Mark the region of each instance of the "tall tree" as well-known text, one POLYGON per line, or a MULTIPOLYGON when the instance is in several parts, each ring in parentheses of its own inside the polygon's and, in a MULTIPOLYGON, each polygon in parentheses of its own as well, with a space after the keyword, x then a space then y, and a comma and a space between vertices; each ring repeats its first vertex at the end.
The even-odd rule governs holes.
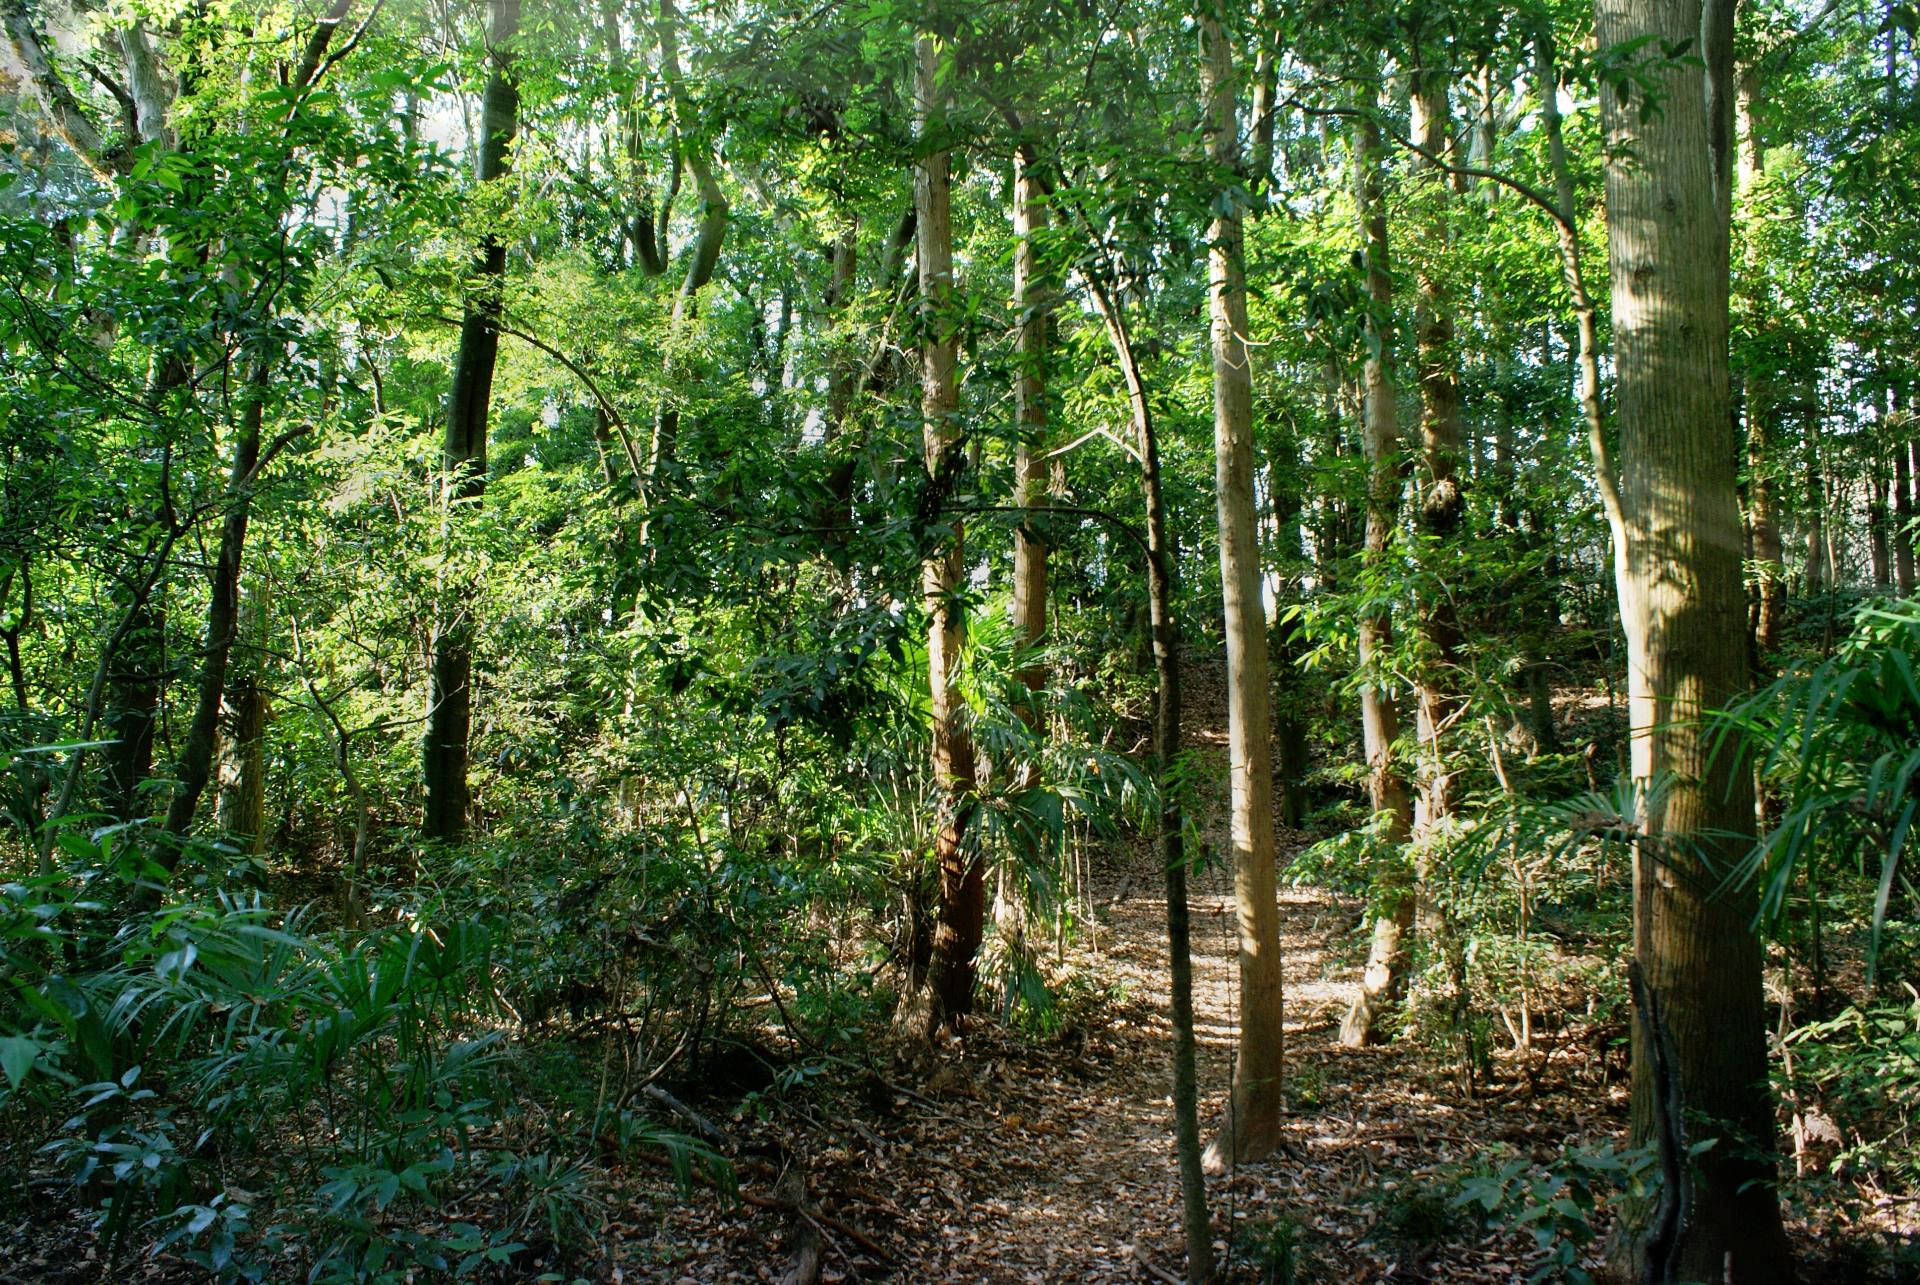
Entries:
MULTIPOLYGON (((1013 264, 1013 307, 1017 327, 1014 399, 1018 438, 1015 463, 1016 505, 1038 512, 1047 503, 1049 478, 1047 430, 1046 373, 1049 324, 1049 293, 1039 275, 1038 240, 1047 226, 1047 216, 1036 177, 1029 173, 1023 157, 1014 157, 1013 228, 1015 240, 1013 264)), ((1032 517, 1016 527, 1012 617, 1015 629, 1024 645, 1036 645, 1048 631, 1048 538, 1032 517)), ((1047 682, 1044 667, 1030 666, 1021 674, 1030 689, 1038 690, 1047 682)))
POLYGON ((1635 963, 1652 1011, 1641 1009, 1633 1040, 1632 1136, 1638 1145, 1680 1127, 1694 1143, 1715 1135, 1720 1144, 1687 1157, 1684 1190, 1665 1194, 1640 1235, 1622 1238, 1634 1273, 1652 1280, 1715 1280, 1737 1285, 1772 1285, 1794 1275, 1774 1187, 1774 1112, 1768 1084, 1761 944, 1753 932, 1754 892, 1724 885, 1723 873, 1744 855, 1754 822, 1751 774, 1728 752, 1717 753, 1706 715, 1736 698, 1747 686, 1746 649, 1728 643, 1744 634, 1746 617, 1733 424, 1729 411, 1730 194, 1733 177, 1733 3, 1717 0, 1597 0, 1597 36, 1602 49, 1638 40, 1697 45, 1701 66, 1673 59, 1660 69, 1664 98, 1655 112, 1603 95, 1609 161, 1605 181, 1618 404, 1618 492, 1626 529, 1617 590, 1628 650, 1632 772, 1643 801, 1634 871, 1635 963), (1659 1074, 1668 1064, 1657 1045, 1678 1051, 1671 1076, 1659 1074))
POLYGON ((1248 352, 1240 125, 1232 48, 1217 10, 1201 18, 1201 84, 1208 156, 1217 184, 1208 239, 1216 500, 1227 662, 1233 871, 1238 928, 1241 1027, 1231 1096, 1218 1134, 1208 1147, 1208 1160, 1213 1167, 1267 1157, 1280 1145, 1284 1052, 1282 978, 1275 879, 1272 786, 1271 678, 1262 563, 1254 494, 1252 383, 1248 352))
MULTIPOLYGON (((1381 891, 1360 995, 1341 1023, 1341 1041, 1350 1046, 1363 1046, 1377 1038, 1379 1020, 1405 993, 1415 904, 1401 854, 1411 833, 1412 807, 1405 777, 1394 756, 1401 725, 1384 657, 1392 645, 1391 609, 1385 596, 1375 594, 1359 620, 1359 661, 1364 674, 1361 696, 1364 749, 1367 756, 1370 803, 1386 849, 1378 881, 1381 891)), ((1363 379, 1363 443, 1369 467, 1363 562, 1372 574, 1384 570, 1394 536, 1403 479, 1392 344, 1394 329, 1390 250, 1383 175, 1384 155, 1375 91, 1369 81, 1360 92, 1353 140, 1355 203, 1363 239, 1367 298, 1367 351, 1363 379)))
MULTIPOLYGON (((472 703, 472 652, 477 633, 476 609, 477 585, 461 577, 452 586, 432 641, 432 677, 422 761, 426 796, 422 831, 428 838, 457 843, 464 839, 469 823, 468 759, 472 703)), ((483 499, 487 476, 488 422, 498 344, 506 247, 497 236, 486 237, 473 264, 477 280, 464 315, 452 377, 443 446, 451 526, 462 527, 465 513, 483 499)), ((483 184, 502 181, 510 171, 510 148, 518 129, 519 95, 511 53, 520 22, 520 0, 491 0, 487 49, 489 73, 483 93, 476 180, 483 184)))
MULTIPOLYGON (((976 956, 983 936, 985 901, 984 861, 966 840, 974 806, 974 750, 958 679, 965 634, 964 608, 957 595, 966 571, 963 524, 957 517, 939 519, 948 529, 947 539, 922 564, 922 593, 927 614, 932 767, 937 803, 934 846, 938 903, 925 996, 913 1023, 927 1036, 960 1021, 972 1010, 976 956)), ((947 145, 951 48, 946 39, 927 31, 917 38, 914 71, 914 110, 922 150, 914 170, 921 319, 920 365, 924 460, 933 487, 944 488, 964 463, 955 372, 959 327, 954 294, 950 154, 947 145)))

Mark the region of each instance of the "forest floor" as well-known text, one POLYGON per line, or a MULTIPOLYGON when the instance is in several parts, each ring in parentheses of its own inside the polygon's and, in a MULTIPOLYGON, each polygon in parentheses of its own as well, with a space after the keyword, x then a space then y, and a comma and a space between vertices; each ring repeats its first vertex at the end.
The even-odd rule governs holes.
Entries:
MULTIPOLYGON (((821 1278, 830 1284, 867 1278, 938 1282, 1113 1282, 1180 1277, 1184 1257, 1170 1119, 1163 902, 1131 894, 1108 912, 1109 932, 1092 967, 1125 990, 1101 1025, 1040 1046, 987 1027, 931 1070, 894 1118, 833 1116, 809 1140, 821 1148, 806 1157, 811 1195, 829 1215, 866 1233, 890 1253, 891 1268, 840 1235, 821 1278)), ((1354 1050, 1338 1047, 1336 1027, 1358 984, 1339 956, 1353 917, 1325 895, 1303 892, 1283 897, 1290 1074, 1294 1095, 1285 1154, 1210 1181, 1216 1226, 1237 1228, 1240 1253, 1278 1219, 1294 1225, 1303 1280, 1524 1280, 1530 1241, 1481 1237, 1438 1196, 1440 1175, 1467 1170, 1499 1144, 1546 1159, 1564 1142, 1595 1142, 1624 1129, 1625 1094, 1581 1082, 1553 1063, 1574 1055, 1536 1048, 1532 1064, 1470 1098, 1417 1051, 1398 1046, 1354 1050)), ((674 1216, 622 1272, 623 1279, 689 1283, 780 1280, 792 1260, 782 1218, 758 1210, 726 1218, 709 1202, 674 1216)), ((1230 898, 1217 886, 1194 896, 1196 1004, 1201 1050, 1203 1128, 1217 1123, 1231 1073, 1234 1031, 1230 898)), ((744 1188, 771 1190, 774 1170, 749 1163, 740 1172, 744 1188)))
MULTIPOLYGON (((962 1047, 913 1061, 896 1054, 886 1087, 814 1113, 812 1129, 771 1128, 788 1163, 804 1165, 810 1200, 830 1219, 822 1281, 1004 1282, 1008 1285, 1178 1280, 1185 1271, 1169 1095, 1169 1004, 1161 875, 1143 840, 1091 878, 1100 921, 1092 940, 1068 953, 1097 1002, 1077 1005, 1057 1037, 1038 1040, 979 1023, 962 1047), (850 1229, 887 1254, 863 1251, 850 1229)), ((1529 1052, 1496 1054, 1493 1079, 1468 1096, 1452 1066, 1406 1042, 1355 1051, 1338 1045, 1338 1023, 1357 992, 1361 960, 1352 951, 1360 909, 1318 889, 1281 892, 1290 1103, 1285 1153, 1209 1180, 1221 1252, 1233 1227, 1231 1280, 1255 1281, 1251 1244, 1290 1224, 1300 1280, 1524 1281, 1532 1239, 1481 1235, 1444 1197, 1448 1179, 1505 1150, 1546 1161, 1565 1144, 1599 1143, 1624 1133, 1627 1094, 1617 1066, 1576 1022, 1562 1041, 1536 1034, 1529 1052)), ((613 1250, 619 1280, 683 1285, 784 1279, 794 1259, 786 1217, 752 1206, 724 1214, 711 1199, 676 1210, 664 1184, 657 1194, 665 1222, 639 1209, 613 1232, 635 1238, 613 1250)), ((1191 895, 1203 1132, 1217 1127, 1231 1073, 1237 1027, 1233 904, 1229 877, 1215 867, 1200 877, 1191 895)), ((1193 744, 1225 747, 1221 676, 1198 666, 1188 694, 1193 744)), ((782 1170, 751 1158, 740 1167, 742 1190, 770 1194, 782 1170)), ((1204 821, 1217 847, 1218 805, 1204 821)))

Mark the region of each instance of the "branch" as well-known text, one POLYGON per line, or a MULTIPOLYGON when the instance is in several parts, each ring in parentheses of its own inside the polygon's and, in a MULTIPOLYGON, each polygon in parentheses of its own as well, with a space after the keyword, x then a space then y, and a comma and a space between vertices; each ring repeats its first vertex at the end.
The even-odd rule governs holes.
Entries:
MULTIPOLYGON (((499 332, 517 338, 560 362, 583 383, 598 404, 605 412, 620 438, 623 451, 638 478, 644 475, 644 467, 640 460, 628 426, 614 405, 582 367, 559 350, 532 335, 505 324, 497 319, 492 323, 499 332)), ((436 314, 429 314, 433 320, 456 327, 463 325, 462 321, 436 314)))
POLYGON ((1379 121, 1369 113, 1349 108, 1318 108, 1302 103, 1295 97, 1289 97, 1285 104, 1313 116, 1370 119, 1380 128, 1382 134, 1397 145, 1422 157, 1438 168, 1454 176, 1483 179, 1507 187, 1543 211, 1558 225, 1564 228, 1569 227, 1553 200, 1526 184, 1499 172, 1472 167, 1455 166, 1433 152, 1415 143, 1379 121))
POLYGON ((39 32, 22 5, 7 3, 4 21, 13 53, 40 101, 52 129, 104 183, 113 179, 112 167, 105 161, 103 140, 73 92, 52 65, 39 32))

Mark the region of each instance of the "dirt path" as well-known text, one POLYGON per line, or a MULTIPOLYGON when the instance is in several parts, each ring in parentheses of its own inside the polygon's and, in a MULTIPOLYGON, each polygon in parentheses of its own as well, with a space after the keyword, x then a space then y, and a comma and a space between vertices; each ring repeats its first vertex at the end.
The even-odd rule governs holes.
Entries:
MULTIPOLYGON (((819 1208, 887 1248, 891 1264, 837 1235, 821 1279, 1040 1285, 1148 1280, 1137 1254, 1177 1277, 1184 1269, 1171 1130, 1167 969, 1159 869, 1139 840, 1124 860, 1092 873, 1100 929, 1070 953, 1083 979, 1108 998, 1076 1016, 1054 1040, 1015 1037, 989 1023, 976 1028, 965 1045, 911 1065, 895 1061, 892 1082, 915 1096, 873 1091, 760 1130, 778 1138, 780 1155, 800 1157, 819 1208)), ((1337 1047, 1337 1023, 1358 989, 1357 961, 1348 957, 1359 910, 1316 890, 1281 893, 1290 1112, 1286 1154, 1209 1181, 1216 1228, 1236 1228, 1233 1279, 1254 1280, 1241 1243, 1277 1217, 1292 1225, 1309 1265, 1300 1280, 1524 1280, 1525 1243, 1491 1243, 1427 1204, 1428 1229, 1415 1237, 1388 1225, 1436 1173, 1457 1169, 1499 1144, 1544 1158, 1560 1144, 1618 1130, 1625 1093, 1584 1075, 1582 1048, 1538 1051, 1469 1100, 1432 1056, 1405 1045, 1356 1051, 1337 1047)), ((753 1210, 728 1219, 709 1202, 678 1210, 664 1201, 665 1229, 616 1253, 625 1277, 680 1285, 781 1279, 793 1259, 783 1219, 753 1210)), ((1224 871, 1204 872, 1191 895, 1203 1130, 1211 1134, 1230 1081, 1236 1026, 1231 888, 1224 871)), ((1217 675, 1202 667, 1193 686, 1192 745, 1221 747, 1224 716, 1217 675)), ((751 1158, 740 1169, 743 1188, 770 1192, 782 1169, 751 1158)), ((1218 847, 1223 799, 1212 799, 1203 834, 1218 847)), ((634 1211, 633 1231, 660 1226, 658 1213, 634 1211)))

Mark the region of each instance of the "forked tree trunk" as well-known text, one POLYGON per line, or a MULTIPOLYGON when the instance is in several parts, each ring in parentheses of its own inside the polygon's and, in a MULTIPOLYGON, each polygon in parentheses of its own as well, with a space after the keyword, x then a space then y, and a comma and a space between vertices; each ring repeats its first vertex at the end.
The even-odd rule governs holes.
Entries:
MULTIPOLYGON (((928 650, 933 778, 936 786, 935 851, 938 903, 923 1008, 913 1021, 926 1036, 963 1021, 972 1007, 976 957, 983 933, 985 900, 984 863, 966 841, 974 804, 974 751, 958 681, 965 630, 964 611, 955 596, 964 572, 964 531, 958 518, 949 518, 951 538, 923 564, 922 586, 929 623, 928 650)), ((933 478, 948 476, 958 467, 957 322, 954 311, 949 152, 942 148, 924 154, 915 167, 919 278, 925 328, 921 348, 924 465, 933 478)), ((915 111, 921 139, 937 138, 945 132, 946 92, 941 83, 941 43, 928 33, 916 41, 915 111)))
MULTIPOLYGON (((425 800, 423 832, 427 838, 452 843, 463 841, 469 824, 468 760, 472 702, 472 651, 477 632, 475 612, 479 586, 464 578, 452 585, 433 639, 428 719, 423 745, 425 800)), ((456 531, 465 525, 466 512, 479 503, 485 491, 490 403, 498 344, 505 245, 490 236, 478 252, 476 296, 465 312, 454 368, 443 447, 443 465, 449 477, 449 523, 456 531)), ((518 32, 521 0, 491 0, 489 46, 490 72, 483 95, 480 145, 475 177, 482 183, 503 179, 509 171, 509 149, 517 130, 519 101, 510 48, 518 32)))
MULTIPOLYGON (((1761 944, 1752 930, 1754 889, 1723 887, 1721 875, 1746 853, 1753 827, 1752 775, 1732 752, 1718 752, 1708 715, 1747 689, 1746 648, 1736 645, 1746 618, 1733 426, 1729 411, 1729 266, 1732 4, 1726 0, 1681 0, 1597 0, 1597 36, 1603 49, 1641 38, 1698 43, 1704 67, 1665 70, 1663 110, 1642 121, 1638 106, 1602 96, 1607 145, 1606 206, 1612 269, 1612 314, 1619 415, 1618 486, 1626 536, 1618 583, 1621 613, 1628 644, 1632 776, 1645 789, 1659 779, 1669 788, 1645 793, 1634 871, 1636 961, 1677 1053, 1678 1108, 1690 1143, 1722 1139, 1689 1159, 1690 1217, 1671 1229, 1630 1222, 1619 1246, 1627 1276, 1765 1285, 1792 1279, 1792 1261, 1781 1223, 1772 1157, 1775 1119, 1768 1078, 1761 944)), ((1632 1139, 1641 1146, 1657 1133, 1653 1020, 1643 1011, 1633 1033, 1632 1139)))
MULTIPOLYGON (((1243 215, 1236 184, 1218 190, 1209 238, 1209 280, 1217 517, 1227 661, 1231 803, 1230 832, 1239 944, 1240 1028, 1231 1095, 1206 1158, 1210 1169, 1267 1157, 1280 1145, 1284 1053, 1282 976, 1275 877, 1272 789, 1271 677, 1253 473, 1253 418, 1243 241, 1243 215)), ((1239 120, 1232 51, 1217 15, 1201 18, 1203 99, 1209 158, 1220 172, 1233 173, 1240 168, 1239 120)))
MULTIPOLYGON (((1359 621, 1359 660, 1371 678, 1361 692, 1364 743, 1369 769, 1370 804, 1375 816, 1386 818, 1383 838, 1392 851, 1376 879, 1381 891, 1361 993, 1343 1021, 1339 1038, 1348 1046, 1363 1046, 1377 1039, 1380 1020, 1405 994, 1415 902, 1399 852, 1411 837, 1411 805, 1405 779, 1393 756, 1401 727, 1391 688, 1375 671, 1392 643, 1391 616, 1384 610, 1372 610, 1359 621)), ((1392 292, 1386 212, 1382 187, 1382 142, 1377 122, 1373 119, 1374 93, 1366 90, 1355 137, 1356 201, 1364 239, 1369 311, 1369 339, 1364 378, 1363 437, 1370 468, 1363 561, 1372 567, 1389 557, 1402 483, 1393 353, 1392 292)))
MULTIPOLYGON (((1050 293, 1039 276, 1035 238, 1043 233, 1048 220, 1037 182, 1017 155, 1014 161, 1014 210, 1013 310, 1018 324, 1015 388, 1015 413, 1019 436, 1016 448, 1016 504, 1039 513, 1048 501, 1046 370, 1050 293)), ((1024 519, 1015 532, 1012 622, 1022 645, 1036 646, 1048 632, 1049 550, 1042 528, 1024 519)), ((1040 691, 1048 680, 1044 666, 1027 666, 1019 675, 1031 691, 1040 691)))

